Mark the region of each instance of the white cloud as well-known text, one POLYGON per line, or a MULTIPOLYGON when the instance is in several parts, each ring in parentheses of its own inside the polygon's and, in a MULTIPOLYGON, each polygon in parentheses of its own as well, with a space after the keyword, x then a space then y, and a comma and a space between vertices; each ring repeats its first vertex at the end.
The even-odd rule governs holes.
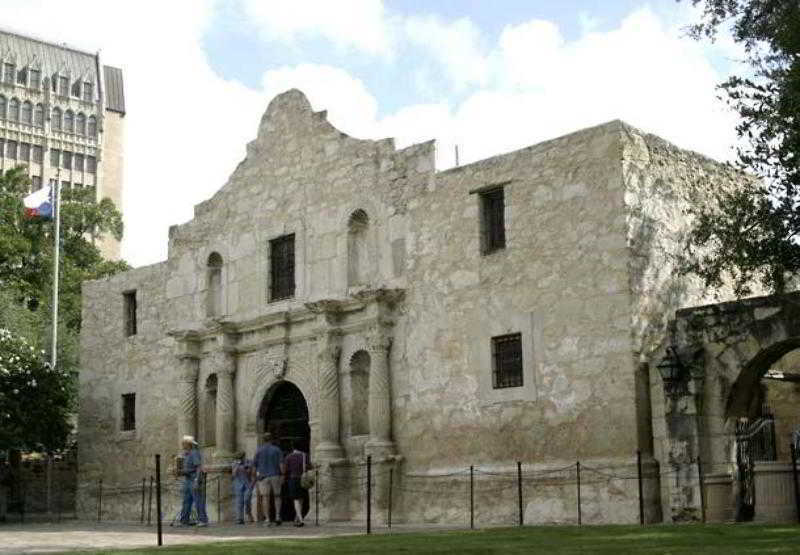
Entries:
POLYGON ((261 0, 246 0, 244 4, 245 12, 260 29, 264 37, 270 40, 281 40, 289 42, 304 38, 323 37, 342 49, 355 49, 375 55, 389 55, 391 51, 391 27, 385 15, 382 0, 349 0, 342 2, 327 0, 298 0, 277 2, 261 0))

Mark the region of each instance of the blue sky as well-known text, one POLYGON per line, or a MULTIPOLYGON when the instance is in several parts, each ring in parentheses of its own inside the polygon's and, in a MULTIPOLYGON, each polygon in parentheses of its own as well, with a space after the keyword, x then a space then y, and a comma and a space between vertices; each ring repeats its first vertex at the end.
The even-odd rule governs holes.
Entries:
POLYGON ((101 53, 105 62, 123 68, 127 100, 123 256, 135 266, 165 259, 169 226, 192 218, 193 206, 209 197, 223 185, 241 158, 271 97, 291 87, 301 88, 316 110, 327 110, 330 121, 345 133, 362 138, 394 137, 398 147, 432 139, 437 140, 437 168, 451 167, 456 144, 463 164, 618 118, 684 147, 718 159, 730 158, 735 119, 716 98, 715 85, 737 66, 740 49, 725 35, 715 44, 698 43, 684 36, 684 27, 699 15, 688 2, 620 0, 595 1, 475 0, 143 0, 116 4, 113 10, 105 0, 4 0, 0 5, 2 26, 101 53))

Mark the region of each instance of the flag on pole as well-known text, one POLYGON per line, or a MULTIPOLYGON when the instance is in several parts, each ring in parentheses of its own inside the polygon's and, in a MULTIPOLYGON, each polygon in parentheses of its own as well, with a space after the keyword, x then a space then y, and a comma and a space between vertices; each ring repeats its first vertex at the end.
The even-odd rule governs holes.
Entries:
POLYGON ((29 218, 36 218, 51 219, 53 216, 53 201, 51 192, 52 188, 48 185, 30 194, 23 199, 23 203, 25 208, 25 216, 29 218))

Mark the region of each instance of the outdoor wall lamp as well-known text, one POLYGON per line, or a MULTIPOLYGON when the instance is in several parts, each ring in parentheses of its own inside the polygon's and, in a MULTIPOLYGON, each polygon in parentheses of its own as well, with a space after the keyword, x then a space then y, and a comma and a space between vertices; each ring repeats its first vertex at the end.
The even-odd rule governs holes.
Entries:
POLYGON ((681 386, 686 369, 673 346, 668 346, 664 358, 658 363, 657 368, 663 380, 665 393, 667 396, 672 398, 677 397, 681 390, 681 386))

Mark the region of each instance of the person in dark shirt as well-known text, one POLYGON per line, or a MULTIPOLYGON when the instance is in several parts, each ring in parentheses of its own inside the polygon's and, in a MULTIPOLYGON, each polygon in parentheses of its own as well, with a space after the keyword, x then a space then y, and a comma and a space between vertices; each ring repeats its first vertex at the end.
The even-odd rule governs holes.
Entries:
POLYGON ((292 451, 284 460, 288 480, 287 485, 288 495, 293 501, 295 512, 295 526, 300 527, 304 525, 302 510, 302 502, 304 494, 301 482, 302 475, 308 467, 308 463, 306 454, 298 449, 296 441, 292 441, 292 451))

